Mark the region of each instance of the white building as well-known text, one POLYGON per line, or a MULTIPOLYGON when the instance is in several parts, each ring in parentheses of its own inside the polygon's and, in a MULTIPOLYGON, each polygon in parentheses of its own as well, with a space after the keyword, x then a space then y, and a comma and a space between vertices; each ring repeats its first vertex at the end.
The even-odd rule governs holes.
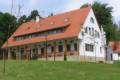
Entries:
POLYGON ((7 46, 9 50, 8 57, 9 59, 12 58, 12 54, 16 54, 16 59, 31 59, 36 57, 40 59, 55 60, 63 60, 66 58, 67 60, 94 61, 105 61, 106 55, 105 47, 106 45, 106 41, 105 34, 102 27, 99 26, 96 19, 93 11, 91 7, 86 7, 73 11, 56 15, 45 18, 39 21, 37 17, 37 21, 33 21, 22 24, 8 40, 9 41, 5 43, 2 48, 7 48, 7 46))
POLYGON ((108 57, 107 55, 108 58, 106 58, 110 61, 111 60, 112 61, 116 61, 120 60, 120 41, 110 41, 109 44, 107 52, 108 57), (110 56, 110 57, 109 58, 109 56, 110 56))

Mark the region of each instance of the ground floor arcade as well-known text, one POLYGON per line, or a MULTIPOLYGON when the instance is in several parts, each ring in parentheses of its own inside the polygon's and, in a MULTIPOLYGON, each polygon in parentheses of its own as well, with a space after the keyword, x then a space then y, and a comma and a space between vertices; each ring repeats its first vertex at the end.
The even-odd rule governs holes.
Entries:
POLYGON ((53 57, 54 61, 56 57, 63 57, 65 58, 67 56, 79 55, 79 45, 80 47, 79 42, 79 40, 75 39, 69 39, 67 40, 62 40, 52 41, 48 41, 40 43, 31 44, 22 46, 12 47, 8 49, 8 59, 12 59, 23 60, 27 60, 40 59, 44 58, 47 59, 53 57))

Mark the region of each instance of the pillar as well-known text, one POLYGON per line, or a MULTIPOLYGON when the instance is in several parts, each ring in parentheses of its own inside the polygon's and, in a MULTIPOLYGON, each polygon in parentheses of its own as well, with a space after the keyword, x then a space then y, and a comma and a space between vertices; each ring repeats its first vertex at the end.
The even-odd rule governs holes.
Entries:
POLYGON ((54 62, 56 59, 56 42, 54 42, 54 62))
POLYGON ((19 48, 17 48, 15 52, 16 54, 16 60, 19 60, 19 48))
POLYGON ((64 61, 67 61, 67 40, 64 40, 64 61))
MULTIPOLYGON (((8 48, 8 60, 11 60, 12 58, 11 50, 8 48)), ((5 52, 3 53, 5 54, 5 52)), ((5 55, 3 56, 5 57, 5 55)))

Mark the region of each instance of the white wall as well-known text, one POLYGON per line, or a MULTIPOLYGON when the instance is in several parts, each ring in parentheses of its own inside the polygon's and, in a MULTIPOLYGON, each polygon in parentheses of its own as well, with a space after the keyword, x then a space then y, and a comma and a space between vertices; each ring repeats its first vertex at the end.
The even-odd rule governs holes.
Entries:
POLYGON ((87 17, 84 24, 82 29, 81 32, 80 32, 78 37, 81 41, 80 42, 80 50, 79 48, 80 52, 80 55, 91 56, 101 57, 105 57, 105 50, 103 46, 104 45, 102 40, 102 36, 103 36, 101 32, 96 19, 92 9, 91 9, 88 16, 87 17), (84 33, 84 35, 83 37, 81 33, 82 31, 85 32, 85 29, 87 27, 94 28, 95 30, 99 32, 100 36, 100 38, 96 38, 86 33, 84 33), (89 52, 85 51, 85 43, 94 45, 95 47, 94 48, 94 52, 89 52), (91 22, 90 19, 92 16, 94 20, 94 23, 91 22), (100 51, 100 46, 102 49, 101 50, 103 51, 100 51))
POLYGON ((112 54, 113 60, 120 60, 120 55, 119 57, 118 53, 114 53, 112 54))

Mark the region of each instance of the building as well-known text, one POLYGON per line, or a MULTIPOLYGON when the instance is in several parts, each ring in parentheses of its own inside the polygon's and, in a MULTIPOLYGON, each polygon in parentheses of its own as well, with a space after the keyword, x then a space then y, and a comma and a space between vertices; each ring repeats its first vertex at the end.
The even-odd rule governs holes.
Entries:
POLYGON ((106 43, 105 34, 102 27, 99 26, 96 19, 93 11, 91 7, 89 6, 90 7, 85 7, 80 9, 69 12, 64 13, 52 16, 39 20, 39 18, 36 19, 36 21, 32 21, 25 23, 22 24, 14 33, 2 47, 3 48, 8 48, 8 57, 9 59, 13 58, 13 56, 17 59, 28 59, 28 60, 36 58, 50 60, 63 60, 68 59, 66 60, 70 60, 93 61, 105 61, 106 54, 105 53, 105 47, 106 43))
POLYGON ((107 53, 109 58, 108 59, 110 60, 117 61, 115 60, 120 60, 120 41, 110 41, 108 47, 108 52, 107 53), (111 57, 109 57, 109 56, 110 56, 111 57))

